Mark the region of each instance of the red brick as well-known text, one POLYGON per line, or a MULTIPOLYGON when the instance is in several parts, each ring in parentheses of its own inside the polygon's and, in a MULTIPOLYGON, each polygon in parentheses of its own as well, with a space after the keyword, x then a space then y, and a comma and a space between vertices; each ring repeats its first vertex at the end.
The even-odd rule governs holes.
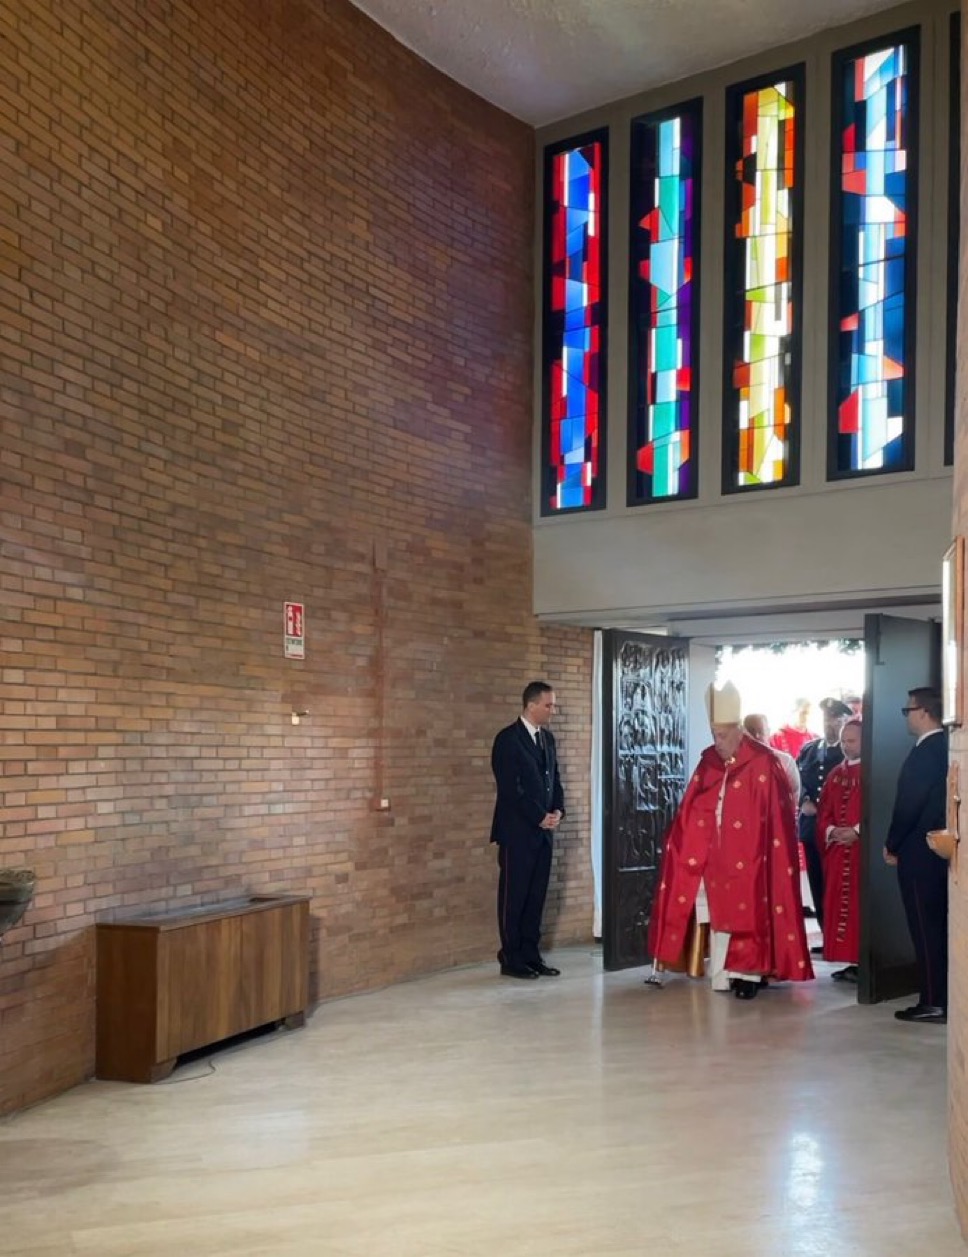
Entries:
POLYGON ((344 1, 174 0, 159 19, 134 2, 20 0, 0 18, 0 303, 6 336, 0 372, 4 456, 0 740, 6 808, 0 863, 36 867, 37 903, 0 948, 0 1113, 86 1078, 93 1070, 93 924, 100 914, 282 889, 312 893, 314 991, 323 998, 494 955, 495 859, 487 840, 493 791, 487 759, 492 735, 515 714, 522 684, 540 674, 555 682, 564 711, 559 730, 568 803, 547 918, 559 942, 590 935, 588 797, 590 634, 539 627, 530 612, 533 134, 411 56, 344 1), (282 601, 307 603, 307 660, 282 657, 282 601), (293 727, 294 706, 311 714, 293 727))

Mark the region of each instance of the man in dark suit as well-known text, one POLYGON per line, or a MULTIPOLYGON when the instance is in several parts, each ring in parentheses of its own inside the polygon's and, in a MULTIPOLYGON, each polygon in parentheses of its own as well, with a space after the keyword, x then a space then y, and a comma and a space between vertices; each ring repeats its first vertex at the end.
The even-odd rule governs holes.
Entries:
POLYGON ((501 946, 498 958, 503 976, 524 979, 558 975, 560 971, 544 963, 539 948, 541 921, 550 874, 554 833, 565 812, 554 737, 547 727, 556 708, 553 687, 540 680, 527 685, 522 696, 522 713, 518 720, 500 731, 493 742, 491 764, 498 790, 490 838, 499 848, 498 918, 501 946))
POLYGON ((900 770, 893 813, 884 849, 885 862, 897 867, 899 884, 910 933, 915 947, 920 986, 919 1003, 894 1014, 901 1021, 947 1024, 947 967, 948 865, 929 848, 924 838, 928 831, 944 828, 946 821, 946 783, 948 764, 947 735, 941 723, 942 701, 936 690, 920 687, 909 692, 907 705, 903 709, 910 733, 918 739, 900 770))

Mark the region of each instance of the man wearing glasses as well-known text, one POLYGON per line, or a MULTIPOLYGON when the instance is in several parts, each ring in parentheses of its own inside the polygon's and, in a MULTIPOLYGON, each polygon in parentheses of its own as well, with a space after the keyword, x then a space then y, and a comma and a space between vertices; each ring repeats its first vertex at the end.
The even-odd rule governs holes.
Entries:
POLYGON ((946 820, 947 735, 942 725, 942 702, 937 690, 920 687, 909 692, 907 705, 901 709, 906 718, 909 733, 918 740, 900 769, 892 818, 884 848, 884 861, 897 867, 899 885, 917 961, 920 987, 919 1003, 894 1014, 899 1021, 947 1024, 947 926, 948 898, 947 863, 929 848, 924 838, 929 831, 944 828, 946 820))

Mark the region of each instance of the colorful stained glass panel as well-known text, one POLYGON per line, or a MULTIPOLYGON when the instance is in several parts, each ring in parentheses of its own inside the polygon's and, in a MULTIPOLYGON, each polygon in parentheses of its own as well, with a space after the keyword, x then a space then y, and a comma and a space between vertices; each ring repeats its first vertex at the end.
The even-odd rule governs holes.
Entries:
POLYGON ((547 151, 546 198, 544 344, 544 416, 545 488, 542 510, 545 514, 568 510, 595 508, 604 504, 603 438, 604 434, 605 244, 605 184, 606 136, 601 134, 547 151))
POLYGON ((799 410, 800 344, 799 275, 801 182, 802 70, 731 89, 727 105, 727 194, 726 387, 724 492, 796 483, 799 410))
POLYGON ((635 504, 695 496, 697 487, 698 269, 701 102, 697 101, 670 112, 637 119, 632 126, 632 193, 630 360, 631 378, 629 504, 635 504))
POLYGON ((912 466, 913 386, 913 297, 915 178, 911 148, 913 133, 912 64, 917 52, 914 35, 857 54, 839 53, 834 63, 836 196, 834 246, 838 267, 831 288, 835 337, 832 355, 832 425, 830 472, 833 477, 903 470, 912 466))

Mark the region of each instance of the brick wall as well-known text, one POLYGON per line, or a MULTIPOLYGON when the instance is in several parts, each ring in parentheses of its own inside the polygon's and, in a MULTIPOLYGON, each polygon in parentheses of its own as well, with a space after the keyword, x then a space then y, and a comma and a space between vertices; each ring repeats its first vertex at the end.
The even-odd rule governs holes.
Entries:
POLYGON ((35 906, 0 947, 0 1112, 72 1085, 93 1071, 93 920, 140 904, 191 904, 248 891, 307 890, 313 894, 314 994, 322 998, 494 954, 495 858, 486 841, 492 795, 487 756, 494 731, 514 715, 523 682, 543 673, 556 684, 564 712, 558 727, 569 805, 547 918, 560 942, 590 934, 591 894, 587 849, 591 636, 578 630, 540 630, 531 616, 530 513, 533 139, 529 130, 461 90, 390 40, 342 0, 176 0, 160 8, 123 0, 0 1, 0 404, 3 468, 0 563, 2 779, 0 865, 32 865, 40 880, 35 906), (307 604, 307 660, 282 659, 282 602, 307 604))

